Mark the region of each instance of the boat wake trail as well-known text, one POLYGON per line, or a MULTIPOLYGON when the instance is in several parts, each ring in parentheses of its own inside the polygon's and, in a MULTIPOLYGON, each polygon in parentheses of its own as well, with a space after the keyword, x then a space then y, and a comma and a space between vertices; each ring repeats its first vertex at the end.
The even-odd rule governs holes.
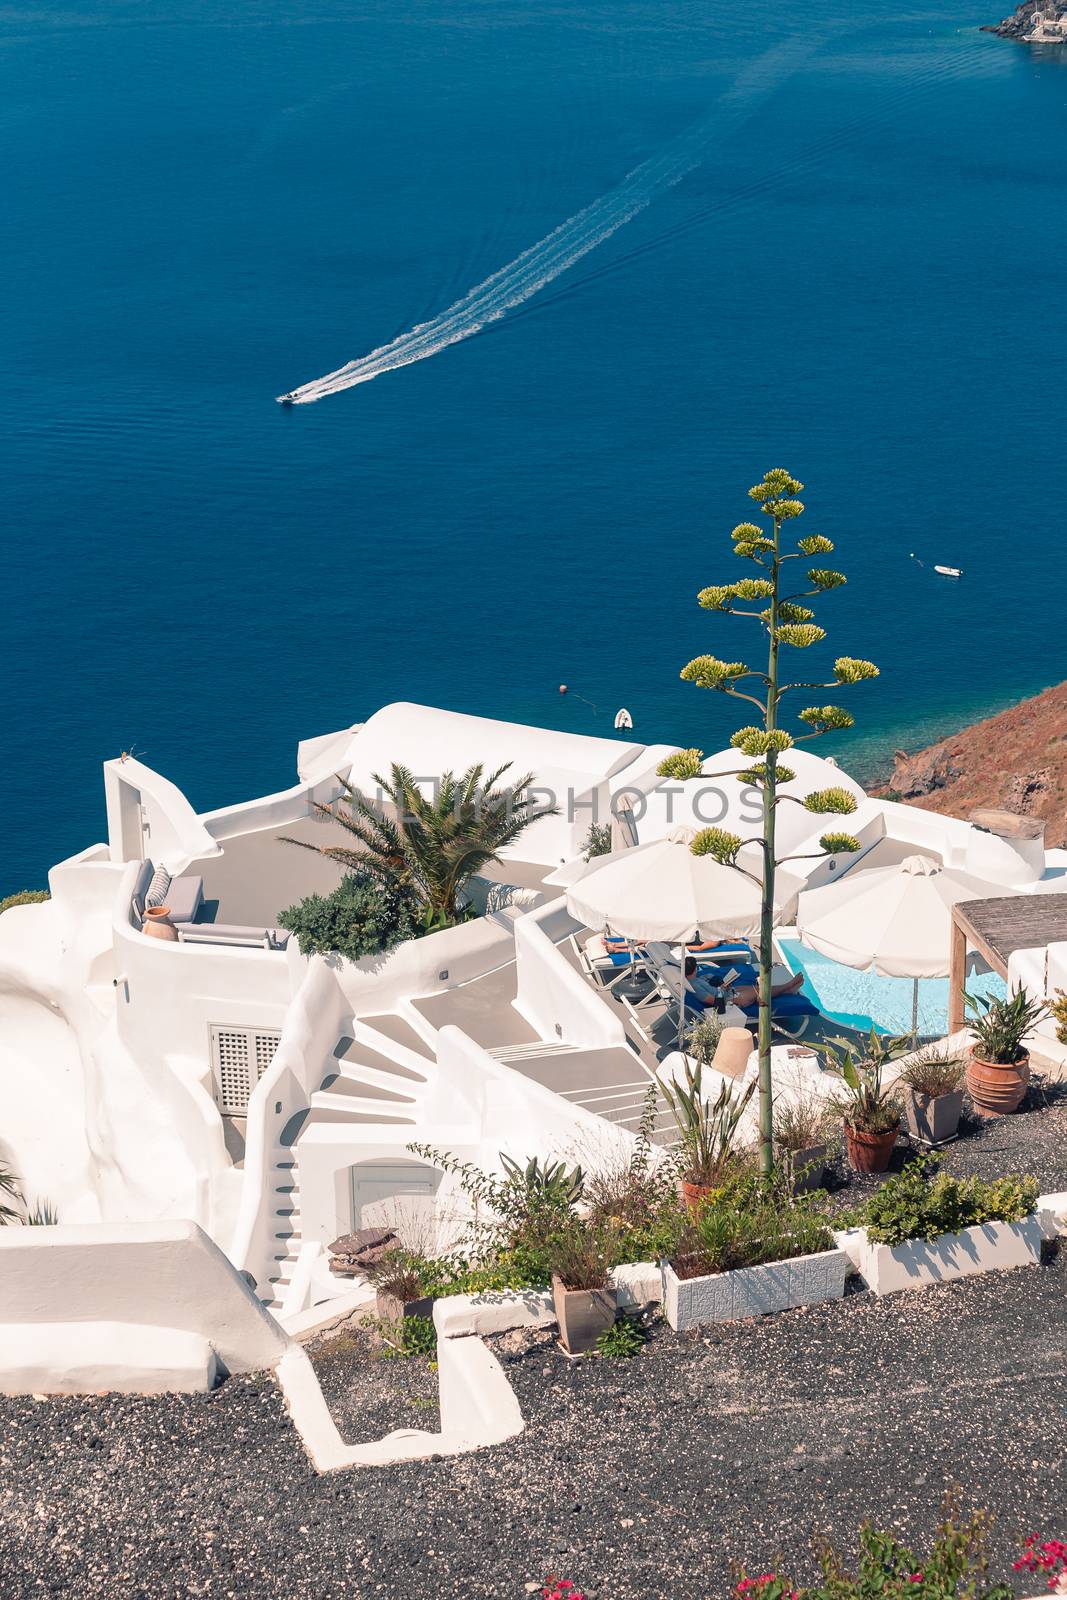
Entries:
POLYGON ((744 69, 710 114, 633 170, 616 187, 581 210, 433 318, 414 327, 383 346, 277 398, 285 404, 306 404, 374 379, 387 372, 427 358, 471 336, 531 298, 644 209, 661 192, 674 185, 701 163, 711 142, 745 119, 818 47, 811 36, 788 40, 768 51, 744 69))

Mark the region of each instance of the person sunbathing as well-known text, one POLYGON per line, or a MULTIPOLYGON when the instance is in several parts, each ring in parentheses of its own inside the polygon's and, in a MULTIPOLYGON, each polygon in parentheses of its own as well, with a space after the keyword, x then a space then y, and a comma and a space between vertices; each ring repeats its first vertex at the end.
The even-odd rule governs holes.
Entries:
MULTIPOLYGON (((706 1009, 718 1006, 720 1002, 726 1001, 743 1009, 756 1005, 758 1001, 758 988, 752 984, 724 986, 700 975, 697 960, 688 955, 685 962, 684 972, 689 994, 694 1001, 706 1009)), ((803 973, 791 974, 786 967, 776 964, 772 969, 772 998, 799 991, 803 982, 803 973)))

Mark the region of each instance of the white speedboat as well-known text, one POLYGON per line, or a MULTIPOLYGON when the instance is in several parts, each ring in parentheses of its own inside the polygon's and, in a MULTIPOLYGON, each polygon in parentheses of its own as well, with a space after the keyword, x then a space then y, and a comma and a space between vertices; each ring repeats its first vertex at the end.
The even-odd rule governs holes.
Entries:
POLYGON ((956 578, 961 578, 963 574, 961 569, 944 565, 934 565, 934 571, 942 575, 948 576, 956 578))
POLYGON ((294 390, 283 395, 276 397, 279 404, 285 406, 291 406, 297 403, 297 395, 294 390))

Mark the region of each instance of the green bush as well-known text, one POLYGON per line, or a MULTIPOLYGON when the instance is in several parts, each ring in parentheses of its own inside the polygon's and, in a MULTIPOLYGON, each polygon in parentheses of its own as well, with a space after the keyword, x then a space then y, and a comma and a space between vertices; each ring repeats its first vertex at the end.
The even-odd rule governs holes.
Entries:
POLYGON ((858 1213, 872 1241, 892 1246, 914 1239, 929 1241, 980 1223, 999 1221, 1017 1222, 1033 1212, 1040 1188, 1033 1178, 1008 1175, 988 1183, 974 1177, 958 1179, 942 1172, 929 1181, 929 1160, 912 1161, 900 1174, 887 1180, 858 1213))
POLYGON ((692 1278, 785 1260, 832 1249, 833 1235, 815 1199, 795 1199, 784 1190, 768 1188, 765 1181, 750 1176, 709 1197, 679 1240, 671 1263, 680 1278, 692 1278))
POLYGON ((926 1555, 905 1546, 893 1535, 866 1524, 861 1531, 859 1563, 854 1575, 846 1570, 839 1556, 829 1548, 822 1553, 822 1580, 811 1587, 801 1587, 778 1571, 740 1579, 733 1593, 742 1600, 885 1600, 996 1600, 1013 1600, 1014 1591, 1010 1584, 987 1584, 988 1563, 984 1551, 988 1518, 980 1513, 963 1522, 952 1506, 926 1555))
POLYGON ((38 890, 24 890, 12 894, 0 900, 0 913, 16 906, 36 904, 48 901, 50 897, 48 891, 38 890))
POLYGON ((397 886, 354 873, 346 875, 339 887, 326 896, 312 895, 281 912, 278 918, 279 925, 296 936, 303 954, 339 954, 353 960, 381 953, 418 932, 416 915, 411 899, 397 886))

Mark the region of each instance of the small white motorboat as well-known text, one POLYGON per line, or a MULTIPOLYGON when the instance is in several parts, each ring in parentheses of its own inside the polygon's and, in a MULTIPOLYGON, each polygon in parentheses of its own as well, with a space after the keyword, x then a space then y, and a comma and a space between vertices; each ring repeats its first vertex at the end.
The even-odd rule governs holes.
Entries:
POLYGON ((285 406, 291 406, 297 403, 297 395, 294 390, 283 395, 276 397, 278 404, 285 406))
POLYGON ((934 571, 942 575, 957 578, 961 578, 963 574, 962 569, 944 565, 934 565, 934 571))

